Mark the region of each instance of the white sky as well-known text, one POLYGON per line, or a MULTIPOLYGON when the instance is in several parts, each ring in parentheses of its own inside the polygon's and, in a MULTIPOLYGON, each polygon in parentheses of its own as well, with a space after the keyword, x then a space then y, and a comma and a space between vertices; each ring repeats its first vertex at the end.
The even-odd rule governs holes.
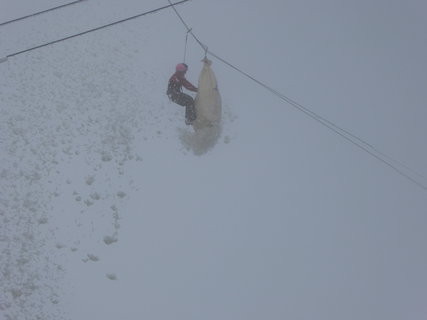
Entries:
MULTIPOLYGON (((203 156, 196 156, 182 144, 183 110, 166 100, 166 83, 176 63, 182 61, 185 30, 171 9, 11 59, 0 65, 0 136, 1 157, 0 240, 0 319, 13 315, 26 320, 37 314, 46 319, 137 319, 368 319, 422 319, 427 314, 426 193, 388 167, 218 61, 213 63, 224 105, 224 133, 217 145, 203 156), (51 287, 52 293, 32 290, 32 296, 11 297, 13 290, 26 286, 20 280, 39 275, 35 285, 51 287), (105 245, 103 238, 116 232, 117 243, 105 245), (83 261, 89 253, 98 256, 100 261, 83 261), (109 272, 117 275, 115 282, 106 278, 109 272), (25 238, 25 231, 34 237, 32 242, 25 238), (95 177, 94 184, 88 184, 87 176, 95 177), (39 180, 31 180, 35 172, 41 175, 39 180), (27 264, 20 263, 22 256, 30 259, 27 264), (49 223, 35 223, 45 216, 49 223)), ((178 8, 197 36, 215 53, 317 113, 371 143, 375 147, 427 176, 426 125, 427 42, 425 14, 427 7, 423 1, 288 1, 194 0, 178 8)), ((167 4, 167 1, 135 1, 92 0, 52 13, 0 27, 0 57, 167 4)), ((0 0, 0 22, 63 3, 59 1, 0 0)), ((188 48, 189 80, 196 84, 203 52, 192 39, 188 48)))

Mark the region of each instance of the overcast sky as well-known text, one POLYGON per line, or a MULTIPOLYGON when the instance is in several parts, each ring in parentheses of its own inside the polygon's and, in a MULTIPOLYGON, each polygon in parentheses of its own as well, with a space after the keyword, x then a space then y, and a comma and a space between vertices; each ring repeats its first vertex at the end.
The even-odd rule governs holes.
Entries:
MULTIPOLYGON (((184 123, 184 109, 168 101, 165 93, 168 79, 184 55, 185 29, 171 9, 14 57, 0 65, 0 176, 0 255, 0 319, 34 319, 34 314, 44 319, 281 319, 419 320, 427 315, 427 193, 422 188, 226 65, 211 57, 223 102, 223 134, 214 147, 199 156, 183 139, 193 133, 184 123)), ((419 173, 418 175, 394 162, 397 167, 427 187, 427 109, 427 36, 426 3, 422 1, 288 1, 194 0, 177 7, 195 34, 217 55, 419 173)), ((0 27, 0 57, 165 5, 168 1, 88 0, 70 7, 0 27)), ((65 3, 57 0, 1 0, 0 22, 65 3)), ((204 52, 193 39, 189 39, 186 60, 190 67, 187 78, 196 85, 204 52)))

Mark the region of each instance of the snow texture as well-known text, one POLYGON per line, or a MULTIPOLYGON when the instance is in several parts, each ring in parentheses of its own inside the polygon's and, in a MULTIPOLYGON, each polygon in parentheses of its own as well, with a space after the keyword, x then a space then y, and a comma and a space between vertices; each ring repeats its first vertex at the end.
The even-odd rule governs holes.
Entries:
MULTIPOLYGON (((143 158, 135 149, 135 137, 145 142, 172 137, 180 132, 173 127, 181 122, 178 113, 166 99, 155 98, 153 92, 164 86, 164 80, 146 67, 147 61, 140 61, 142 43, 129 45, 119 38, 111 42, 109 33, 102 36, 92 34, 81 42, 76 51, 70 51, 74 44, 67 43, 8 61, 1 65, 3 74, 0 80, 0 140, 1 146, 0 223, 0 319, 14 320, 67 318, 60 307, 61 283, 65 276, 66 265, 72 261, 101 263, 102 259, 98 253, 97 242, 110 247, 120 241, 121 206, 127 201, 128 196, 136 191, 131 174, 125 172, 128 162, 142 164, 143 158)), ((115 273, 108 273, 107 279, 117 280, 115 273)), ((119 26, 112 34, 122 32, 119 26)))

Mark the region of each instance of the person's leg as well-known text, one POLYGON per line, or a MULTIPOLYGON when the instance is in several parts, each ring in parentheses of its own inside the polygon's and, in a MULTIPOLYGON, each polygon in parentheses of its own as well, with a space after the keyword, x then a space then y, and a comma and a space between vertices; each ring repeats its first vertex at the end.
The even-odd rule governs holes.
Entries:
POLYGON ((187 105, 186 108, 185 114, 186 122, 190 122, 191 123, 196 120, 196 113, 194 101, 193 99, 191 102, 191 104, 187 105))
POLYGON ((187 124, 191 124, 196 118, 196 113, 194 100, 191 96, 184 93, 181 93, 177 94, 172 97, 172 101, 173 101, 178 104, 186 107, 185 114, 186 122, 187 124))

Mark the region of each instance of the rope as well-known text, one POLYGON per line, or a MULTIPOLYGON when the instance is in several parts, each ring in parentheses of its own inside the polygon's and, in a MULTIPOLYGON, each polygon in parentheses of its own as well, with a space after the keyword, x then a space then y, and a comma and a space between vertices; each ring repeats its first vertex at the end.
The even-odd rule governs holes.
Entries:
POLYGON ((185 41, 184 52, 184 56, 183 61, 185 64, 186 60, 187 44, 188 42, 188 35, 191 30, 191 28, 189 32, 188 30, 186 33, 185 41))
POLYGON ((175 4, 172 4, 171 0, 168 0, 169 3, 187 30, 187 32, 191 34, 196 41, 202 48, 202 49, 206 51, 207 50, 207 46, 202 43, 194 34, 192 31, 191 27, 190 29, 189 27, 184 20, 175 7, 175 4))
POLYGON ((27 18, 32 17, 45 13, 59 9, 64 7, 73 5, 83 1, 86 1, 84 0, 79 0, 75 1, 68 3, 55 7, 45 10, 31 14, 18 18, 1 23, 0 22, 0 26, 4 26, 4 25, 12 23, 18 21, 23 20, 27 18))
POLYGON ((178 5, 186 2, 190 0, 183 0, 170 5, 165 6, 155 9, 146 12, 117 21, 108 24, 95 28, 82 32, 69 36, 56 40, 40 45, 27 49, 7 55, 6 57, 0 60, 0 62, 7 60, 7 58, 13 57, 31 51, 38 49, 70 39, 96 31, 112 26, 128 21, 134 19, 168 8, 171 6, 178 5))
POLYGON ((168 0, 177 15, 187 30, 199 44, 205 52, 205 58, 208 53, 215 58, 253 81, 292 106, 335 133, 386 165, 391 168, 396 172, 410 181, 422 189, 427 190, 427 186, 405 172, 389 161, 383 158, 387 158, 412 172, 422 178, 426 179, 425 177, 414 170, 382 152, 379 151, 366 141, 344 129, 332 122, 324 118, 307 108, 274 89, 245 72, 235 66, 207 49, 209 48, 201 42, 193 33, 175 7, 172 5, 170 0, 168 0))

